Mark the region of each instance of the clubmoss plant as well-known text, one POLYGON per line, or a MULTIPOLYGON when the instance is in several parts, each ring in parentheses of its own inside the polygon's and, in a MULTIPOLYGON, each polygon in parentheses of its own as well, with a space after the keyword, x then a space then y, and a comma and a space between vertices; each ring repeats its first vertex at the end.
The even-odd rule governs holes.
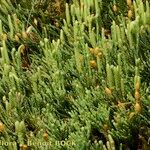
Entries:
POLYGON ((46 1, 42 0, 32 1, 20 1, 2 0, 0 3, 0 149, 9 150, 25 150, 29 149, 34 150, 97 150, 138 149, 148 150, 149 146, 150 130, 150 102, 149 68, 150 64, 149 58, 150 54, 149 42, 150 40, 150 1, 132 0, 122 1, 86 0, 73 1, 68 3, 65 1, 46 1))

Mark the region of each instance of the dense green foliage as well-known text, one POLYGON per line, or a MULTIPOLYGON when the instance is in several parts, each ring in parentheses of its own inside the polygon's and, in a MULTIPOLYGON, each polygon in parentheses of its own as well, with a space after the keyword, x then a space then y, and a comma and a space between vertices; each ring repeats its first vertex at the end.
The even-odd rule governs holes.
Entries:
POLYGON ((148 150, 150 146, 150 42, 150 6, 149 1, 133 0, 118 0, 114 1, 96 0, 74 0, 70 1, 56 0, 14 0, 1 0, 0 3, 0 149, 7 150, 25 150, 29 149, 34 150, 88 150, 136 150, 140 149, 144 150, 148 150))

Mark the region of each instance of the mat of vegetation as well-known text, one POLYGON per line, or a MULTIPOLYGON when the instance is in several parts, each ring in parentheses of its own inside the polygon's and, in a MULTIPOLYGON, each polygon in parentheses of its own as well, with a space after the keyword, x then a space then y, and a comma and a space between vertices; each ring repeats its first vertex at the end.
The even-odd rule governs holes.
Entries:
POLYGON ((0 149, 3 150, 140 150, 148 150, 150 147, 150 5, 149 0, 108 0, 69 0, 1 0, 0 3, 0 149))

